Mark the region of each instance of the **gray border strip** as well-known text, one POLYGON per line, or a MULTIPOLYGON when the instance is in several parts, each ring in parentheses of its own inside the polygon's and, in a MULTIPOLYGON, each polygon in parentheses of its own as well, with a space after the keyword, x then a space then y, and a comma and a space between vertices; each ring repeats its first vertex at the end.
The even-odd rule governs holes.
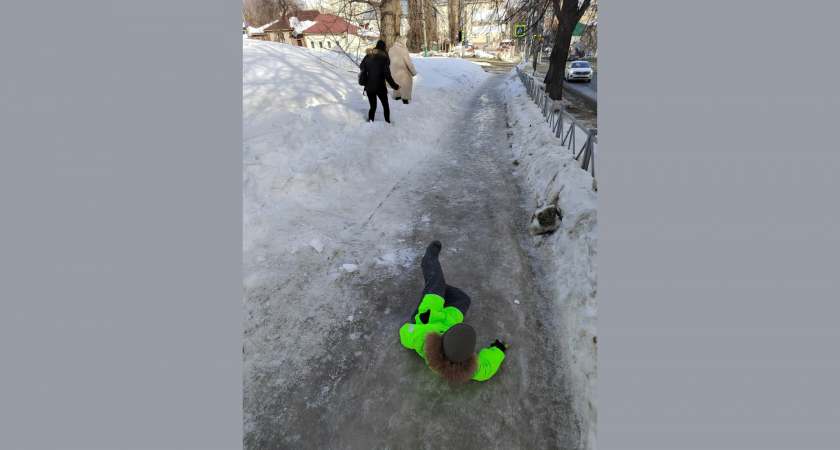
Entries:
POLYGON ((0 448, 87 449, 233 449, 242 447, 241 234, 241 55, 238 5, 234 2, 150 2, 140 4, 100 3, 3 3, 3 86, 0 183, 4 219, 0 236, 0 356, 0 448))
POLYGON ((837 208, 839 154, 836 143, 837 60, 829 56, 836 36, 837 5, 826 1, 807 5, 801 15, 757 1, 705 3, 606 3, 600 10, 599 66, 599 228, 599 449, 776 449, 836 447, 836 405, 840 400, 836 384, 840 376, 835 331, 839 311, 835 275, 838 269, 837 208), (806 79, 791 79, 786 72, 789 65, 808 67, 806 79))

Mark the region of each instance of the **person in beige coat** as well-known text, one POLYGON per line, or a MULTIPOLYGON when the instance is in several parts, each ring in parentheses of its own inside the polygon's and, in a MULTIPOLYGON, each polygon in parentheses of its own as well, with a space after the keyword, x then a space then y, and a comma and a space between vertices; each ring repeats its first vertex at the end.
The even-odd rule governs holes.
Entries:
POLYGON ((407 49, 402 42, 396 41, 391 48, 388 53, 390 60, 390 68, 391 74, 398 85, 400 89, 394 91, 394 98, 399 101, 401 98, 404 104, 408 104, 411 99, 412 89, 412 77, 418 75, 411 60, 407 49))

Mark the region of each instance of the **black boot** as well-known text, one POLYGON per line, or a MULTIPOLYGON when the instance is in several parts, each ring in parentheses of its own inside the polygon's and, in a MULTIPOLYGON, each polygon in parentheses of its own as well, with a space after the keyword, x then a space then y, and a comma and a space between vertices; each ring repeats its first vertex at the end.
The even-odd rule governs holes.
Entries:
POLYGON ((409 100, 402 99, 404 100, 401 101, 405 104, 409 104, 409 100))
POLYGON ((395 100, 399 100, 402 98, 400 97, 395 97, 395 100))
POLYGON ((439 241, 434 241, 427 247, 426 252, 427 255, 437 257, 441 251, 442 245, 439 241))

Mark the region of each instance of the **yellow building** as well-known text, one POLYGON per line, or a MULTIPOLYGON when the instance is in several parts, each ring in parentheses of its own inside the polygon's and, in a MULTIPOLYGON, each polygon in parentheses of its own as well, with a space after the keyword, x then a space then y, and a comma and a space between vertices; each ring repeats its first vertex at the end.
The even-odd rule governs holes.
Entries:
POLYGON ((506 17, 506 10, 503 8, 499 8, 499 4, 495 2, 485 1, 466 2, 466 9, 468 21, 466 28, 470 43, 473 44, 474 48, 490 52, 495 51, 500 49, 501 41, 507 39, 507 25, 504 21, 506 17))

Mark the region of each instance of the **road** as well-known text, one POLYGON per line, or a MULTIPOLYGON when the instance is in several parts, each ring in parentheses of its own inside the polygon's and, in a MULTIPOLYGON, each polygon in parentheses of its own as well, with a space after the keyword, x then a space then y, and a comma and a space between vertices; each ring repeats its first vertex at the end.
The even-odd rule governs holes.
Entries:
MULTIPOLYGON (((589 61, 593 69, 593 76, 591 82, 579 81, 577 80, 569 82, 564 82, 564 86, 566 89, 574 91, 582 96, 587 98, 593 103, 595 108, 597 108, 597 82, 598 78, 597 61, 589 61)), ((544 76, 548 70, 548 66, 538 65, 538 71, 544 76)))
MULTIPOLYGON (((592 82, 575 81, 563 83, 563 98, 569 102, 565 109, 577 119, 589 126, 597 127, 597 61, 590 61, 594 71, 592 82)), ((488 65, 483 65, 484 70, 489 73, 502 73, 507 74, 516 64, 493 59, 469 58, 470 61, 480 62, 488 65)), ((543 79, 549 68, 548 64, 538 64, 536 73, 539 79, 543 79)), ((527 73, 534 73, 531 68, 527 73)), ((542 60, 547 61, 547 57, 542 60)))
MULTIPOLYGON (((593 77, 591 82, 578 81, 564 82, 564 89, 570 90, 589 100, 592 104, 593 109, 597 109, 597 82, 598 78, 597 61, 590 61, 593 71, 593 77)), ((471 60, 492 64, 492 67, 483 66, 487 72, 501 73, 509 70, 516 64, 491 59, 469 58, 471 60)), ((543 78, 549 69, 548 64, 538 64, 537 69, 537 73, 543 78)), ((548 61, 546 56, 542 61, 548 61)))
POLYGON ((334 301, 362 304, 354 317, 331 330, 324 346, 330 356, 306 362, 312 375, 291 384, 266 377, 257 381, 246 397, 246 410, 254 413, 254 422, 246 427, 245 448, 297 449, 548 448, 579 449, 580 427, 572 412, 560 361, 559 317, 552 301, 539 291, 540 268, 534 257, 532 240, 526 231, 532 211, 517 180, 509 153, 503 93, 504 75, 492 74, 472 95, 463 109, 454 112, 450 127, 430 154, 399 182, 366 224, 364 233, 385 234, 385 230, 404 229, 403 239, 418 251, 406 265, 385 273, 358 275, 334 301), (480 349, 498 337, 511 345, 499 371, 489 380, 452 388, 438 379, 418 354, 400 345, 398 332, 418 303, 423 282, 419 265, 424 247, 434 239, 444 243, 440 259, 447 282, 464 290, 473 300, 465 321, 476 329, 480 349))
MULTIPOLYGON (((579 81, 580 80, 570 81, 563 81, 564 92, 571 94, 570 97, 574 97, 574 100, 581 102, 597 113, 597 80, 598 76, 597 61, 590 61, 593 71, 593 78, 591 82, 579 81)), ((543 78, 549 70, 549 64, 537 64, 537 73, 539 77, 543 78)), ((547 57, 541 61, 547 62, 547 57)))

